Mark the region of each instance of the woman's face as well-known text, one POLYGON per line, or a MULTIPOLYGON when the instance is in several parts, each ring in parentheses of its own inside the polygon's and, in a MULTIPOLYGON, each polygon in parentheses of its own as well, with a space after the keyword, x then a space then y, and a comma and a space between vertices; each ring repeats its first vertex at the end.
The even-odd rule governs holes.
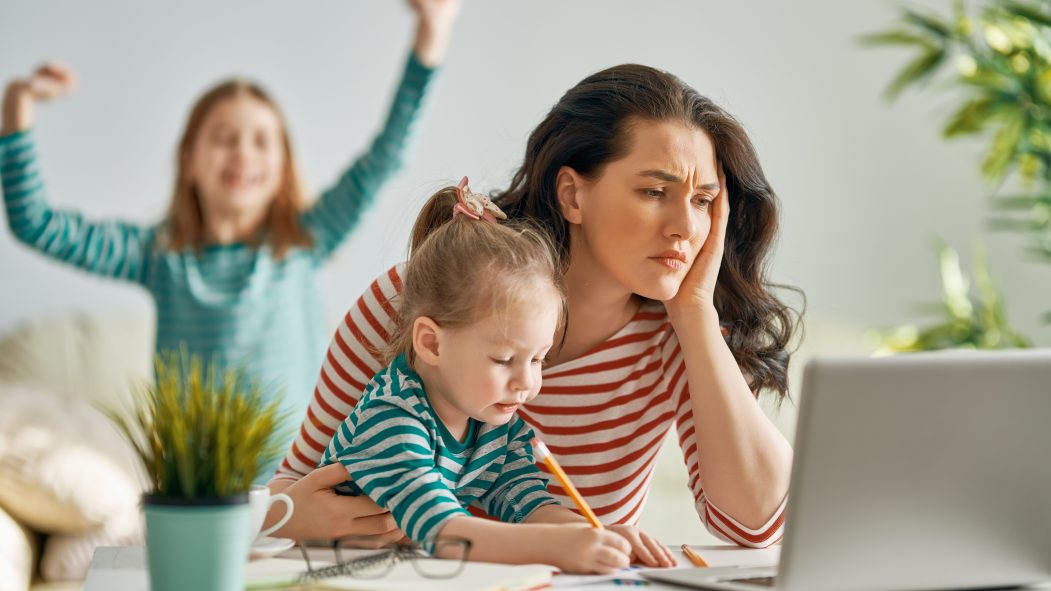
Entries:
POLYGON ((584 274, 594 276, 595 272, 605 275, 630 292, 651 299, 664 301, 673 298, 711 229, 710 204, 720 191, 714 146, 705 132, 681 122, 635 119, 628 127, 629 152, 623 158, 608 163, 597 178, 587 180, 575 174, 575 209, 566 207, 566 194, 560 191, 564 214, 571 225, 571 271, 579 265, 591 265, 584 274))

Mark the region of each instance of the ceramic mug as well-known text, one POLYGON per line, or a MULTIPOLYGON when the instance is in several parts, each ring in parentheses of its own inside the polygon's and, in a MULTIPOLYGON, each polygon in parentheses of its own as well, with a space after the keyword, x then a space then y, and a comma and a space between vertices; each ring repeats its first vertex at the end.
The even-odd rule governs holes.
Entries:
POLYGON ((253 485, 249 492, 249 502, 251 513, 251 518, 249 534, 249 539, 253 541, 266 537, 281 527, 291 518, 294 508, 292 499, 284 493, 272 494, 266 485, 253 485), (270 508, 276 501, 286 504, 286 510, 280 519, 270 527, 260 531, 270 508))

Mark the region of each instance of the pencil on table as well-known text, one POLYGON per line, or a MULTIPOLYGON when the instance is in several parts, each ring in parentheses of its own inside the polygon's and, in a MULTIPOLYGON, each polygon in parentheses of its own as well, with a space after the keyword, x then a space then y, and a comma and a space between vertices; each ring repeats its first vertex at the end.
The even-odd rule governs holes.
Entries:
POLYGON ((693 565, 697 567, 709 567, 708 563, 697 553, 684 543, 681 547, 682 552, 693 565))
POLYGON ((569 480, 568 477, 543 442, 534 437, 531 442, 536 458, 544 462, 582 514, 594 528, 604 529, 603 525, 575 487, 569 480))

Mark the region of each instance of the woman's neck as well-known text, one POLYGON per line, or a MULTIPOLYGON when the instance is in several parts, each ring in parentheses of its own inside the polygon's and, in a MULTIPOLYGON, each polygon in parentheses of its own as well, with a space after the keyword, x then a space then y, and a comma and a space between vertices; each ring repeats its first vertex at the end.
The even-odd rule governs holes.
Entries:
POLYGON ((567 330, 562 348, 551 355, 548 363, 555 365, 578 358, 600 344, 619 331, 636 315, 642 299, 627 290, 605 272, 587 252, 571 252, 571 263, 564 277, 569 321, 567 330))

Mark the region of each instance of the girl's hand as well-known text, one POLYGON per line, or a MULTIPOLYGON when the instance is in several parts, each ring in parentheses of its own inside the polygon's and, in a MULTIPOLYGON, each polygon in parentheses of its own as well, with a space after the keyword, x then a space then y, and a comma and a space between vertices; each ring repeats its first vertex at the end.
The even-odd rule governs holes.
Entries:
POLYGON ((607 528, 621 536, 631 545, 631 563, 640 562, 644 565, 652 567, 667 567, 676 566, 677 562, 670 550, 650 535, 631 525, 612 525, 607 528))
POLYGON ((76 73, 69 67, 59 62, 48 62, 38 68, 26 82, 26 86, 31 93, 34 100, 45 101, 70 94, 75 89, 76 83, 76 73))
POLYGON ((45 101, 60 97, 72 92, 76 85, 76 76, 72 69, 57 62, 50 62, 41 66, 27 79, 15 79, 8 84, 3 101, 2 131, 4 135, 31 128, 34 122, 33 107, 35 101, 45 101))
POLYGON ((623 537, 609 530, 600 530, 585 524, 565 524, 556 526, 557 534, 549 546, 549 558, 545 561, 556 566, 565 572, 581 574, 610 574, 619 569, 629 567, 631 547, 623 537))
MULTIPOLYGON (((345 536, 375 536, 377 543, 398 542, 405 537, 390 513, 377 505, 367 496, 354 497, 337 495, 334 490, 335 486, 349 479, 344 467, 337 463, 317 469, 280 491, 290 496, 294 504, 293 516, 286 524, 272 535, 296 540, 311 539, 333 539, 345 536)), ((273 517, 274 522, 281 516, 278 506, 273 517)))
POLYGON ((711 205, 712 224, 708 235, 689 271, 687 273, 676 295, 671 299, 666 301, 665 305, 674 324, 674 318, 689 312, 714 311, 714 293, 724 251, 724 244, 730 211, 729 196, 724 172, 720 164, 718 176, 720 190, 711 205))
POLYGON ((441 63, 448 45, 453 26, 461 8, 462 0, 408 0, 409 5, 416 14, 418 19, 418 24, 414 48, 414 52, 421 63, 429 67, 435 67, 441 63))

